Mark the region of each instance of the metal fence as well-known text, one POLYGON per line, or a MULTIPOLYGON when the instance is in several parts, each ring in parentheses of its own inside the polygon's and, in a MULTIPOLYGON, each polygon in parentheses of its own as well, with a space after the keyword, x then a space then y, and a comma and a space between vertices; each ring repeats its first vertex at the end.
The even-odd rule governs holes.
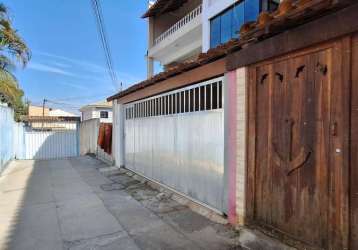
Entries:
POLYGON ((7 163, 13 159, 27 159, 31 160, 48 159, 55 159, 69 157, 74 157, 79 155, 79 138, 78 129, 47 132, 49 131, 37 131, 27 130, 23 123, 16 123, 14 120, 14 110, 5 104, 0 104, 0 173, 4 170, 7 163))
POLYGON ((52 159, 57 159, 69 157, 74 157, 79 155, 78 134, 77 130, 69 130, 65 131, 48 132, 44 131, 25 131, 25 146, 26 144, 25 153, 26 151, 25 159, 33 159, 37 160, 52 159))

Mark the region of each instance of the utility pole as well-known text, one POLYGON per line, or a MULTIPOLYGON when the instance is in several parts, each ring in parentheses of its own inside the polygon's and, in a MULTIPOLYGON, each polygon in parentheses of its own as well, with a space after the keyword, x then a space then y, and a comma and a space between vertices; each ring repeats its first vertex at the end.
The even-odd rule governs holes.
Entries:
POLYGON ((44 124, 45 110, 45 105, 47 101, 46 99, 43 99, 42 114, 42 130, 44 130, 44 124))

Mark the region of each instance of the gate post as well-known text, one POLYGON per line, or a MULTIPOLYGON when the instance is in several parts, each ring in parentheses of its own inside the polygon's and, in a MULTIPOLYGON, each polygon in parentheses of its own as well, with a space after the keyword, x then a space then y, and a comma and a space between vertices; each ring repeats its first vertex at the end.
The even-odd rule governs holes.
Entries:
POLYGON ((115 100, 113 102, 113 133, 113 139, 112 143, 113 153, 115 164, 118 167, 124 167, 125 163, 125 153, 124 144, 125 146, 124 139, 125 141, 124 132, 124 105, 117 102, 119 101, 115 100))

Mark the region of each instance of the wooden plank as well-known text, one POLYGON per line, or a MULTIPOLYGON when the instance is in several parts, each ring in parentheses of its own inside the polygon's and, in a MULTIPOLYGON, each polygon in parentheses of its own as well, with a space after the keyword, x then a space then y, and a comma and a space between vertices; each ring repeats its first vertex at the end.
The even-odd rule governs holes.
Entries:
POLYGON ((350 54, 349 45, 350 41, 350 37, 336 42, 333 52, 332 61, 332 76, 331 80, 333 84, 331 92, 331 128, 336 127, 331 134, 330 151, 330 190, 329 223, 329 245, 331 249, 348 249, 348 232, 347 227, 349 223, 348 216, 349 194, 348 189, 349 177, 349 139, 349 109, 350 97, 349 88, 350 82, 348 73, 350 69, 350 54), (348 51, 349 55, 347 56, 348 51))
POLYGON ((255 157, 256 149, 256 80, 256 67, 251 67, 248 71, 248 80, 247 78, 248 86, 248 98, 247 96, 248 103, 247 136, 247 170, 246 193, 246 224, 250 224, 253 222, 255 214, 255 163, 256 155, 255 157))
POLYGON ((270 200, 271 182, 271 176, 266 174, 270 172, 268 169, 270 167, 269 160, 269 141, 270 125, 269 121, 270 117, 270 95, 269 97, 271 82, 269 73, 270 65, 259 67, 256 68, 256 112, 256 136, 258 139, 256 140, 255 167, 255 221, 264 224, 270 223, 271 219, 271 204, 270 200))
POLYGON ((320 43, 340 37, 358 31, 358 22, 356 21, 358 10, 358 4, 356 4, 339 11, 303 25, 286 31, 280 34, 275 36, 251 45, 246 48, 228 55, 227 59, 226 68, 229 71, 275 57, 279 56, 320 43))
POLYGON ((351 118, 351 140, 350 151, 351 161, 350 168, 351 166, 350 197, 350 249, 358 249, 358 180, 358 116, 358 53, 358 34, 355 34, 352 40, 352 85, 351 118))

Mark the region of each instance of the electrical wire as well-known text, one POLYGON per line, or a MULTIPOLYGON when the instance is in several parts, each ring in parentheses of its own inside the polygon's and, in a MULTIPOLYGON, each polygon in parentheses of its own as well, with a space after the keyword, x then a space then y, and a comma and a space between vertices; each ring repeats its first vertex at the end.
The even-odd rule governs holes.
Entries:
POLYGON ((104 20, 102 12, 102 9, 99 0, 91 0, 92 6, 94 13, 97 26, 101 42, 104 52, 109 75, 112 80, 112 83, 116 90, 117 90, 119 86, 118 83, 116 72, 115 72, 113 64, 112 55, 108 41, 106 33, 104 20))

